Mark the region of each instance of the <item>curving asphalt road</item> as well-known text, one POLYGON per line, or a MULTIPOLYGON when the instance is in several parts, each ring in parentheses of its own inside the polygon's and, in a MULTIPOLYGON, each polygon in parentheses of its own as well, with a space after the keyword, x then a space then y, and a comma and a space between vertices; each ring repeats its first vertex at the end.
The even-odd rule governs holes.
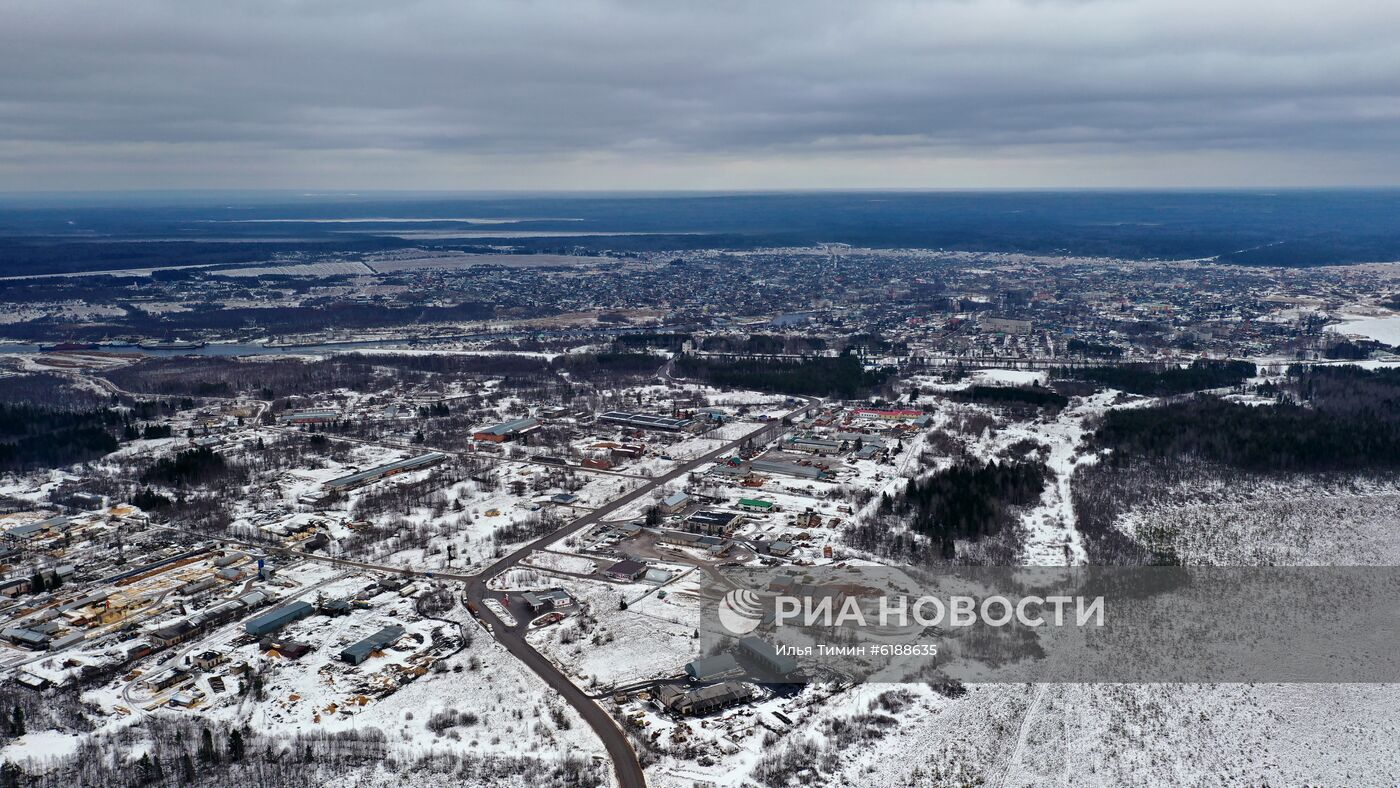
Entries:
MULTIPOLYGON (((731 453, 745 442, 767 430, 773 432, 770 441, 791 429, 785 419, 765 426, 681 465, 672 471, 576 519, 559 529, 514 551, 467 580, 465 595, 479 618, 491 626, 499 643, 525 664, 575 708, 603 743, 612 759, 618 785, 622 788, 643 788, 646 783, 644 773, 629 740, 607 712, 526 641, 525 632, 529 623, 521 621, 515 628, 507 627, 482 602, 493 593, 486 586, 490 579, 520 562, 534 551, 600 522, 609 515, 647 496, 657 488, 731 453)), ((789 413, 787 417, 795 417, 809 410, 820 401, 815 398, 805 398, 805 404, 789 413)))

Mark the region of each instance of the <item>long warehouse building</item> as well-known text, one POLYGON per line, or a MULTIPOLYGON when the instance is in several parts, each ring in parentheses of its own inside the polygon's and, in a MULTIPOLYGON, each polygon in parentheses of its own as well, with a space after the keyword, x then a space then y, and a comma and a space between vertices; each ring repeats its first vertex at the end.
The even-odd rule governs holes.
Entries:
POLYGON ((694 422, 690 419, 679 419, 648 414, 609 411, 599 415, 598 419, 602 421, 642 429, 650 429, 674 432, 683 430, 694 422))
POLYGON ((329 490, 342 491, 353 489, 398 474, 422 469, 434 466, 448 460, 448 455, 438 452, 430 452, 425 454, 376 467, 327 481, 324 486, 329 490))
POLYGON ((260 636, 274 632, 295 621, 308 617, 314 613, 316 609, 312 604, 304 601, 297 601, 290 604, 268 611, 245 622, 245 630, 249 635, 260 636))
POLYGON ((359 665, 368 659, 374 652, 379 651, 396 642, 406 632, 402 626, 391 625, 347 647, 341 652, 340 657, 343 661, 353 665, 359 665))

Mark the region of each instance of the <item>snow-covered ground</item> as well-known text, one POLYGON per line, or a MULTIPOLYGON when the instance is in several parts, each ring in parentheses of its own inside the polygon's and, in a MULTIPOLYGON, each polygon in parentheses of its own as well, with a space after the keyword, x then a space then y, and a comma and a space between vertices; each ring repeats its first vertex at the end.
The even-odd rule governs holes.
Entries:
POLYGON ((1025 530, 1024 547, 1024 564, 1035 566, 1072 565, 1085 563, 1085 555, 1078 531, 1074 526, 1071 487, 1075 471, 1083 464, 1093 462, 1094 458, 1081 452, 1086 420, 1103 414, 1117 399, 1117 393, 1111 391, 1076 399, 1052 418, 1010 423, 973 443, 974 451, 988 459, 995 457, 1022 442, 1037 444, 1052 477, 1046 487, 1039 504, 1022 515, 1022 526, 1025 530))
POLYGON ((1343 323, 1329 326, 1328 330, 1339 334, 1360 336, 1380 342, 1387 345, 1400 345, 1400 316, 1366 316, 1342 315, 1343 323))
POLYGON ((694 637, 701 613, 700 600, 680 581, 669 585, 664 599, 652 592, 655 586, 641 583, 626 585, 580 580, 565 580, 559 583, 578 599, 579 615, 572 615, 560 624, 531 632, 528 639, 586 688, 600 688, 652 678, 678 675, 685 663, 695 658, 699 642, 694 637), (625 611, 620 607, 622 598, 635 601, 625 611))
POLYGON ((1003 385, 1015 385, 1022 386, 1036 384, 1044 384, 1047 380, 1049 374, 1043 371, 998 369, 976 370, 971 375, 973 382, 980 384, 1003 385))
MULTIPOLYGON (((773 783, 791 766, 790 784, 1031 785, 1390 783, 1400 776, 1394 745, 1399 688, 1388 686, 1228 685, 1224 686, 980 685, 953 699, 921 685, 869 685, 839 691, 819 684, 705 718, 679 721, 628 700, 621 713, 641 719, 660 751, 648 774, 653 785, 773 783)), ((140 688, 141 676, 127 674, 85 695, 111 717, 101 732, 119 731, 141 716, 201 714, 275 734, 378 728, 405 758, 443 752, 483 755, 603 756, 603 749, 570 708, 456 608, 439 619, 421 617, 412 598, 385 591, 343 619, 318 616, 289 625, 281 636, 316 646, 300 661, 262 652, 234 623, 174 650, 176 659, 211 648, 261 670, 264 702, 240 696, 241 679, 227 672, 229 689, 216 693, 206 674, 192 681, 206 696, 196 712, 170 709, 164 693, 140 688), (406 627, 405 640, 353 669, 338 658, 340 649, 390 622, 406 627), (435 731, 428 722, 470 712, 471 716, 435 731)), ((772 478, 756 489, 706 478, 693 489, 718 497, 706 507, 733 510, 741 496, 778 504, 771 514, 749 514, 738 535, 772 540, 795 530, 796 517, 810 510, 821 517, 793 557, 814 563, 841 561, 840 528, 862 516, 852 491, 897 492, 908 480, 944 467, 962 452, 981 460, 1037 456, 1054 474, 1038 502, 1021 516, 1025 563, 1047 565, 1085 561, 1071 506, 1075 473, 1094 461, 1083 449, 1089 422, 1110 408, 1150 404, 1111 392, 1075 399, 1060 412, 1026 417, 939 396, 967 385, 929 382, 915 402, 932 410, 932 425, 900 433, 874 420, 856 422, 898 449, 886 460, 831 459, 835 482, 772 478), (988 422, 978 429, 957 427, 973 416, 988 422)), ((1193 563, 1390 564, 1400 558, 1400 535, 1394 526, 1400 487, 1385 481, 1304 479, 1241 483, 1196 481, 1126 513, 1119 525, 1193 563)), ((696 653, 700 570, 676 563, 674 580, 662 587, 566 577, 555 573, 592 574, 597 562, 565 551, 576 546, 563 539, 492 582, 493 589, 564 587, 580 602, 561 623, 531 631, 530 641, 588 690, 677 674, 696 653)), ((375 516, 372 525, 392 529, 368 548, 374 559, 420 571, 479 565, 528 538, 496 536, 549 514, 564 522, 582 511, 539 503, 564 489, 548 468, 509 461, 492 482, 458 480, 432 492, 440 501, 409 501, 375 516), (513 481, 527 485, 524 494, 508 492, 513 481)), ((345 458, 287 471, 229 506, 238 527, 256 528, 321 521, 338 542, 363 531, 350 517, 356 504, 392 485, 420 483, 433 473, 419 472, 357 490, 326 513, 309 505, 329 478, 412 454, 410 449, 355 444, 345 458)), ((374 581, 371 575, 292 561, 278 573, 282 598, 349 597, 374 581)), ((624 473, 660 473, 759 425, 738 419, 705 436, 665 436, 624 473)), ((76 748, 77 736, 36 731, 9 742, 0 757, 19 762, 61 757, 76 748)), ((595 506, 643 482, 624 476, 581 474, 566 482, 583 506, 595 506)), ((13 480, 0 491, 35 504, 73 473, 55 472, 13 480)), ((710 403, 776 413, 784 408, 771 396, 704 391, 710 403)), ((1044 373, 987 369, 971 376, 977 384, 1024 385, 1044 381, 1044 373)), ((170 452, 180 439, 129 442, 108 463, 170 452)), ((277 440, 280 432, 251 427, 230 433, 229 441, 277 440)), ((68 669, 52 658, 27 665, 35 675, 58 679, 68 669)), ((641 516, 650 498, 608 518, 617 521, 641 516)), ((666 387, 644 387, 649 407, 667 393, 666 387)), ((6 647, 0 660, 29 659, 29 653, 6 647)), ((135 585, 154 597, 166 589, 135 585)))
POLYGON ((1118 527, 1158 549, 1175 555, 1187 564, 1321 566, 1392 565, 1400 561, 1400 528, 1396 527, 1396 512, 1400 510, 1400 486, 1392 481, 1341 478, 1330 480, 1302 477, 1290 480, 1249 481, 1197 479, 1187 486, 1168 491, 1156 502, 1134 508, 1122 517, 1118 527))
MULTIPOLYGON (((260 676, 265 699, 259 703, 238 693, 240 679, 226 674, 226 691, 214 692, 208 678, 228 671, 221 669, 197 677, 193 685, 207 694, 197 710, 158 709, 144 714, 192 714, 255 726, 259 733, 289 736, 299 733, 377 728, 385 733, 394 752, 409 759, 437 752, 507 755, 530 753, 551 759, 580 754, 587 759, 604 751, 589 727, 530 671, 500 647, 457 605, 440 620, 417 616, 411 600, 390 592, 373 597, 370 608, 337 618, 314 616, 288 625, 276 634, 277 640, 310 643, 315 650, 298 660, 261 652, 256 643, 243 644, 242 625, 228 626, 185 651, 215 650, 228 656, 227 666, 246 660, 260 676), (376 653, 360 666, 348 666, 337 656, 344 647, 392 623, 407 630, 397 645, 376 653), (460 722, 434 731, 430 723, 439 722, 454 711, 465 715, 460 722)), ((366 575, 336 575, 316 588, 328 598, 342 597, 364 586, 366 575)), ((88 699, 106 709, 123 704, 130 687, 120 678, 115 685, 91 691, 88 699)), ((121 728, 131 717, 114 715, 108 727, 121 728)))
POLYGON ((576 574, 589 574, 595 571, 597 566, 593 560, 584 557, 544 551, 535 551, 523 562, 530 566, 576 574))
POLYGON ((1400 775, 1400 755, 1392 745, 1400 726, 1391 713, 1400 696, 1396 685, 970 685, 960 698, 944 697, 923 684, 897 685, 863 684, 815 703, 819 690, 690 723, 709 735, 704 759, 666 754, 647 772, 650 783, 660 786, 775 784, 834 785, 975 785, 1038 786, 1209 785, 1253 783, 1266 774, 1271 785, 1392 784, 1400 775), (775 709, 794 723, 791 729, 771 714, 775 709))
POLYGON ((52 730, 31 732, 10 740, 0 751, 0 758, 5 762, 20 764, 44 764, 50 761, 68 757, 76 752, 83 738, 80 734, 52 730))

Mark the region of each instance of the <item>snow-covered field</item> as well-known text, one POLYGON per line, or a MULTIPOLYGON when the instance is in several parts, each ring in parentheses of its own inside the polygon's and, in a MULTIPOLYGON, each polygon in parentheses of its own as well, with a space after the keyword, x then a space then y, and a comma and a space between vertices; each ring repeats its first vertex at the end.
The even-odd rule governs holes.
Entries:
POLYGON ((1329 326, 1328 330, 1339 334, 1360 336, 1389 345, 1400 345, 1400 316, 1359 316, 1343 315, 1343 322, 1337 325, 1329 326))
POLYGON ((580 556, 568 555, 552 552, 536 551, 526 558, 525 563, 530 566, 576 574, 589 574, 596 571, 596 565, 593 560, 580 556))
MULTIPOLYGON (((975 685, 962 698, 947 698, 922 685, 859 685, 823 704, 785 711, 797 726, 746 740, 719 740, 709 764, 667 757, 649 773, 654 784, 681 786, 703 781, 719 785, 764 784, 918 785, 1213 785, 1225 783, 1312 784, 1391 784, 1400 776, 1400 753, 1391 745, 1400 725, 1393 713, 1400 687, 1386 685, 975 685), (890 691, 909 694, 908 707, 894 713, 881 710, 879 696, 890 691)), ((1395 528, 1400 492, 1391 481, 1299 479, 1291 482, 1229 481, 1177 490, 1126 515, 1121 527, 1169 540, 1177 555, 1191 563, 1250 564, 1393 564, 1400 555, 1400 532, 1395 528)), ((1053 418, 1005 423, 967 440, 973 457, 995 458, 1016 446, 1034 446, 1056 475, 1039 504, 1023 516, 1028 563, 1082 562, 1070 504, 1074 472, 1092 459, 1081 452, 1085 421, 1111 407, 1138 407, 1151 401, 1108 394, 1077 400, 1053 418)), ((975 409, 930 397, 938 411, 975 409)))
POLYGON ((974 371, 971 376, 974 382, 980 384, 1003 385, 1016 385, 1020 386, 1036 384, 1044 384, 1047 380, 1049 374, 1043 371, 996 369, 974 371))
POLYGON ((695 658, 699 643, 694 637, 700 614, 699 600, 674 583, 664 600, 652 593, 626 610, 619 609, 623 597, 633 600, 655 587, 644 584, 622 585, 580 580, 570 580, 559 583, 579 600, 580 615, 571 616, 559 625, 533 631, 529 636, 530 641, 585 687, 603 687, 657 677, 678 675, 685 663, 695 658))
POLYGON ((76 752, 83 738, 80 734, 50 730, 27 733, 11 740, 0 750, 0 758, 5 762, 20 764, 43 764, 53 760, 69 757, 76 752))
POLYGON ((1159 502, 1134 509, 1123 516, 1119 527, 1155 547, 1171 551, 1187 564, 1324 566, 1393 565, 1400 561, 1400 534, 1396 514, 1400 509, 1400 487, 1393 482, 1343 479, 1320 483, 1311 477, 1293 480, 1209 485, 1206 480, 1195 481, 1190 489, 1176 489, 1159 502))
POLYGON ((751 714, 720 714, 699 724, 725 731, 757 729, 757 736, 722 736, 705 750, 709 764, 665 755, 647 774, 656 786, 771 784, 836 785, 890 785, 1123 786, 1252 784, 1309 785, 1391 784, 1400 776, 1400 755, 1392 745, 1400 725, 1392 713, 1400 693, 1396 685, 970 685, 960 698, 948 698, 922 684, 858 686, 815 704, 810 694, 752 707, 751 714), (790 730, 770 714, 777 709, 795 723, 790 730))

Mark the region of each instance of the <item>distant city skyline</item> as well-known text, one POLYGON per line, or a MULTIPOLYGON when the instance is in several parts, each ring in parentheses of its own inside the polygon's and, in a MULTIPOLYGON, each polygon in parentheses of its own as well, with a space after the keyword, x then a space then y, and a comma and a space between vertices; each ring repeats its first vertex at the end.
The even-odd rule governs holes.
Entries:
POLYGON ((1353 0, 1319 4, 1290 0, 994 0, 848 3, 831 0, 691 4, 596 0, 517 3, 428 0, 389 8, 377 3, 54 3, 14 0, 0 14, 0 191, 170 189, 483 190, 684 190, 1122 188, 1280 188, 1400 185, 1400 42, 1400 5, 1353 0))

